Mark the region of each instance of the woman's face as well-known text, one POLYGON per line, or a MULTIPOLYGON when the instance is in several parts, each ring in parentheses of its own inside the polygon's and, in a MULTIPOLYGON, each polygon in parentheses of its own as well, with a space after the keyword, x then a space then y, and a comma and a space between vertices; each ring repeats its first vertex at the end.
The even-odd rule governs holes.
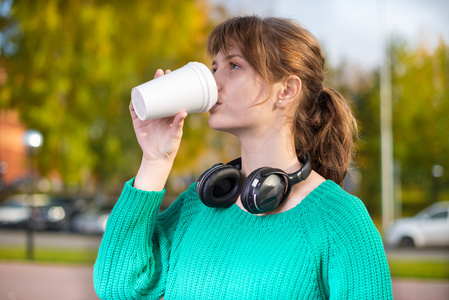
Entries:
POLYGON ((225 55, 221 50, 216 56, 212 64, 212 69, 217 84, 218 92, 218 99, 217 103, 210 111, 209 126, 214 129, 231 133, 238 135, 242 131, 257 129, 263 129, 274 116, 273 112, 275 99, 268 99, 270 92, 270 86, 254 68, 246 61, 239 48, 231 45, 225 55), (267 102, 260 105, 254 105, 267 100, 267 102))

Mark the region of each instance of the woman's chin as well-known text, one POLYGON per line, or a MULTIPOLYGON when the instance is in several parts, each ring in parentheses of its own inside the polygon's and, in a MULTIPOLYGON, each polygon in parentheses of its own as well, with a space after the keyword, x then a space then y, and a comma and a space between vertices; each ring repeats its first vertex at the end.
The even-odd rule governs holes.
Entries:
POLYGON ((208 122, 211 129, 218 131, 229 132, 225 129, 229 129, 227 125, 226 127, 222 120, 219 120, 218 116, 212 113, 211 113, 209 117, 209 118, 208 122))
POLYGON ((212 115, 209 118, 209 119, 208 123, 210 128, 214 130, 221 131, 222 131, 222 127, 220 126, 218 122, 215 121, 212 115))

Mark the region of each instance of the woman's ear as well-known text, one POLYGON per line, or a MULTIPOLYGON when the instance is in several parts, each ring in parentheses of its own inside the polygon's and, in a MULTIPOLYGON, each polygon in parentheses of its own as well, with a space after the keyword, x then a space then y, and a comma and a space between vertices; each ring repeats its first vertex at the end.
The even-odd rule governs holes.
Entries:
POLYGON ((295 75, 291 75, 287 77, 282 81, 282 87, 279 92, 277 106, 280 107, 284 107, 292 103, 298 97, 301 92, 302 86, 302 82, 300 78, 295 75))

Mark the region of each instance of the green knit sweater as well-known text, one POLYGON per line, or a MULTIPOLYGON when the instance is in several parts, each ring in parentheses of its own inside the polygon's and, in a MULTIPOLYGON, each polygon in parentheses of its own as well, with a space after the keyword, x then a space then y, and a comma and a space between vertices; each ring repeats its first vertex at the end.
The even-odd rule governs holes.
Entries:
POLYGON ((158 214, 164 192, 147 192, 134 189, 132 180, 125 184, 122 194, 110 216, 94 269, 94 286, 100 298, 107 299, 220 299, 392 299, 391 280, 381 238, 374 226, 362 202, 344 191, 332 181, 325 181, 311 193, 296 207, 283 213, 265 216, 252 215, 242 210, 235 204, 227 208, 208 208, 200 201, 193 184, 164 213, 158 214))

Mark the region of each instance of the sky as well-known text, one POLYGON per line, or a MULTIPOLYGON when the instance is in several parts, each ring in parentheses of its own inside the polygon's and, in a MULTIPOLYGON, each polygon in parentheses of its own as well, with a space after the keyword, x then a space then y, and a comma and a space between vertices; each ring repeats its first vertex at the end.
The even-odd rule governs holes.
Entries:
POLYGON ((232 15, 255 14, 262 16, 273 16, 294 19, 310 30, 317 37, 327 56, 327 61, 334 66, 344 61, 365 69, 370 69, 378 67, 382 60, 386 41, 391 37, 396 35, 406 39, 412 47, 423 44, 431 50, 437 45, 441 37, 449 44, 449 0, 212 0, 212 2, 224 5, 232 15))

